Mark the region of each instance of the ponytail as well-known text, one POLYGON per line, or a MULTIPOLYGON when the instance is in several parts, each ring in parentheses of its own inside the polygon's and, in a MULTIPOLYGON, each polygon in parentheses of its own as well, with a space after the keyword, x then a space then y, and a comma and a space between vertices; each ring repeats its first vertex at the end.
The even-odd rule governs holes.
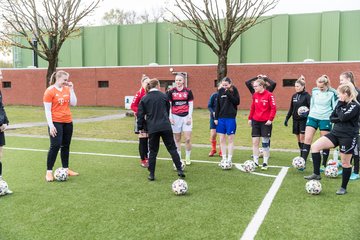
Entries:
POLYGON ((56 80, 60 77, 64 75, 69 76, 69 73, 65 72, 67 71, 60 70, 58 71, 56 71, 53 73, 52 74, 49 81, 49 85, 51 85, 55 84, 56 80))

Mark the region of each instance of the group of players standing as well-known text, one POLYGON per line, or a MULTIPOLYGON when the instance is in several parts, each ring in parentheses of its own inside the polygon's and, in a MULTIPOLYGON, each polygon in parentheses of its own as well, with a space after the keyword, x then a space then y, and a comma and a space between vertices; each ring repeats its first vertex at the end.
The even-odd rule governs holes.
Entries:
MULTIPOLYGON (((306 161, 311 150, 314 169, 314 173, 303 178, 310 180, 321 180, 320 173, 326 165, 329 156, 330 148, 339 147, 343 170, 342 175, 342 185, 336 193, 340 195, 345 194, 349 179, 359 179, 359 150, 358 137, 359 131, 360 91, 355 86, 355 80, 352 72, 342 72, 340 76, 340 85, 336 90, 331 87, 329 76, 323 75, 316 80, 316 87, 312 88, 311 95, 305 90, 306 83, 303 75, 295 83, 295 94, 291 97, 290 107, 284 122, 284 126, 288 126, 289 119, 293 117, 293 126, 292 131, 296 137, 302 158, 306 161), (312 144, 317 129, 319 129, 321 137, 312 144), (304 106, 308 108, 307 112, 299 114, 299 108, 304 106), (354 173, 350 162, 353 158, 354 164, 354 173)), ((212 94, 208 103, 208 108, 210 112, 210 134, 211 150, 208 156, 213 157, 217 152, 216 136, 219 135, 220 143, 219 155, 222 159, 220 164, 226 162, 231 163, 234 149, 234 138, 236 131, 236 122, 237 108, 240 103, 240 97, 237 89, 230 78, 226 77, 219 82, 217 91, 212 94)), ((267 170, 270 153, 270 141, 273 123, 276 113, 276 103, 272 93, 276 86, 276 82, 264 75, 260 75, 245 82, 252 96, 252 101, 248 118, 248 122, 251 127, 253 158, 255 165, 259 166, 259 148, 260 140, 263 153, 262 170, 267 170)), ((185 87, 185 76, 178 74, 175 78, 175 86, 167 91, 166 96, 171 106, 168 115, 176 145, 176 150, 181 160, 181 134, 183 133, 185 137, 186 156, 185 161, 186 165, 190 165, 193 98, 191 90, 185 87)), ((145 123, 150 112, 142 111, 141 120, 137 119, 136 127, 142 126, 139 136, 139 149, 142 167, 148 167, 148 145, 145 123)), ((137 117, 139 102, 146 93, 146 88, 151 80, 143 75, 142 87, 136 95, 131 107, 137 117)), ((154 180, 154 169, 149 176, 149 180, 154 180)), ((177 171, 181 170, 174 161, 177 171)), ((155 156, 157 155, 158 147, 155 156)))

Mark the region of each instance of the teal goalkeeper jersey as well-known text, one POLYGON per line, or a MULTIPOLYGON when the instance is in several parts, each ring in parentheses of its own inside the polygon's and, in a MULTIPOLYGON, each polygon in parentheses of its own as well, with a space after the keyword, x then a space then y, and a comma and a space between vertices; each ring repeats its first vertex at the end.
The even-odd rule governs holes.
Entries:
POLYGON ((331 88, 325 91, 320 91, 319 88, 315 87, 312 91, 312 95, 310 105, 310 110, 309 117, 311 117, 320 120, 329 120, 329 118, 332 112, 335 108, 337 103, 337 94, 335 89, 331 88))

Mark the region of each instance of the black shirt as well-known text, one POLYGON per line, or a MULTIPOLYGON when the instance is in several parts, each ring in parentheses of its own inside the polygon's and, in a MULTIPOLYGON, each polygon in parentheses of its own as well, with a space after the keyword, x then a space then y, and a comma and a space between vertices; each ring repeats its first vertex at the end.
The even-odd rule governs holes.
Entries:
POLYGON ((298 111, 299 107, 304 106, 308 107, 310 110, 310 106, 311 96, 308 92, 304 91, 298 93, 296 93, 292 96, 289 110, 286 117, 287 120, 292 116, 294 120, 306 120, 307 118, 307 116, 300 116, 298 115, 298 111))
POLYGON ((348 103, 339 100, 335 108, 330 117, 330 121, 334 124, 333 129, 330 131, 337 137, 348 137, 352 138, 357 136, 359 132, 359 128, 358 121, 360 113, 360 106, 355 101, 348 103))
POLYGON ((217 100, 217 104, 215 112, 215 120, 219 119, 220 118, 235 118, 237 114, 237 107, 240 103, 240 98, 239 93, 236 87, 232 86, 232 90, 226 90, 222 87, 218 92, 217 100))

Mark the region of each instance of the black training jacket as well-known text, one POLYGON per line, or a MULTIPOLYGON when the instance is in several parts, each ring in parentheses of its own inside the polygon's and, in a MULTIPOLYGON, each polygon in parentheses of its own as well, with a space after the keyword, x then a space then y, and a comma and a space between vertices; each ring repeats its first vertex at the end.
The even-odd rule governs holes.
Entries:
POLYGON ((293 117, 294 120, 306 120, 307 118, 307 116, 300 116, 298 115, 298 111, 299 107, 304 106, 308 107, 310 110, 310 106, 311 96, 308 92, 304 91, 297 93, 296 93, 292 96, 289 110, 287 114, 286 119, 287 120, 291 117, 293 117))
POLYGON ((335 136, 340 137, 348 137, 352 138, 357 136, 359 132, 359 128, 358 121, 360 113, 360 108, 359 104, 353 101, 349 103, 344 102, 339 100, 334 110, 330 116, 330 120, 333 124, 334 122, 333 128, 331 131, 335 136))

